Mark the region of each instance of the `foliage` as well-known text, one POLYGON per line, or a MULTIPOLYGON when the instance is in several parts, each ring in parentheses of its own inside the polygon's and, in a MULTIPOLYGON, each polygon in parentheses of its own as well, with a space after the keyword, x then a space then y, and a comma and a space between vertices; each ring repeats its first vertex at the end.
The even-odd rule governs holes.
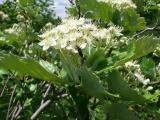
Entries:
POLYGON ((0 7, 0 116, 2 120, 20 120, 24 119, 51 120, 70 120, 74 119, 81 120, 146 120, 158 120, 160 116, 159 102, 160 90, 159 92, 160 74, 160 54, 158 54, 160 50, 160 37, 158 33, 160 29, 160 20, 159 16, 160 10, 160 4, 158 0, 135 0, 131 1, 123 0, 116 1, 104 0, 69 0, 71 5, 67 10, 69 17, 61 20, 55 17, 54 11, 50 9, 52 2, 45 0, 22 0, 12 1, 6 0, 0 7))

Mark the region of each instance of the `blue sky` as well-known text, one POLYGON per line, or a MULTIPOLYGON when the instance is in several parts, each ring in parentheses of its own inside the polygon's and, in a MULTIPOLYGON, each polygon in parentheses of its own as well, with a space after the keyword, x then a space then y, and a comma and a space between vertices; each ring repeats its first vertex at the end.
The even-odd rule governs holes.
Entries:
POLYGON ((0 0, 0 5, 2 2, 2 0, 0 0))
POLYGON ((54 0, 55 7, 55 11, 58 17, 59 16, 63 18, 67 16, 67 14, 65 12, 65 7, 69 6, 69 4, 68 0, 54 0))

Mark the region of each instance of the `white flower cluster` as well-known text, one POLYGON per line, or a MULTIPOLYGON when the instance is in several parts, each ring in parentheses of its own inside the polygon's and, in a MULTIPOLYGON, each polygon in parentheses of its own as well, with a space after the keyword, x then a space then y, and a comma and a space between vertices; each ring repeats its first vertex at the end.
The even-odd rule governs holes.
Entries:
POLYGON ((9 18, 9 16, 2 11, 0 11, 0 19, 3 20, 8 20, 9 18))
POLYGON ((129 71, 130 69, 132 73, 132 70, 135 77, 136 77, 138 81, 139 81, 144 85, 148 85, 150 83, 150 79, 146 79, 144 75, 143 75, 141 71, 140 66, 141 65, 137 64, 137 61, 130 61, 126 63, 125 66, 129 71))
POLYGON ((16 17, 19 22, 21 22, 25 20, 24 16, 22 15, 17 15, 17 17, 16 17))
POLYGON ((78 19, 79 20, 72 18, 67 18, 62 21, 62 24, 61 24, 54 28, 46 30, 42 35, 38 35, 43 39, 39 44, 41 46, 43 46, 43 50, 47 50, 48 48, 53 47, 56 49, 65 49, 70 50, 74 52, 77 52, 77 47, 84 49, 88 44, 89 46, 94 45, 95 47, 95 44, 98 40, 98 42, 105 41, 107 45, 111 39, 117 36, 123 35, 121 33, 122 29, 114 26, 111 26, 111 27, 107 29, 103 28, 98 28, 96 25, 92 24, 91 20, 86 19, 82 18, 78 19))
POLYGON ((7 29, 6 28, 5 33, 17 35, 22 31, 22 26, 21 26, 18 24, 13 24, 12 28, 7 29))
POLYGON ((137 8, 136 5, 131 1, 133 0, 96 0, 99 2, 103 2, 109 4, 113 7, 115 7, 120 10, 131 8, 135 8, 133 9, 137 8))

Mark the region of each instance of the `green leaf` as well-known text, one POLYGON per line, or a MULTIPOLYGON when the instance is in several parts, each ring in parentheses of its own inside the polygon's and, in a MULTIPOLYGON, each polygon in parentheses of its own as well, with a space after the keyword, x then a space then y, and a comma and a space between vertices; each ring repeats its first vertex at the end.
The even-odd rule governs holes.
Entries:
POLYGON ((137 59, 146 55, 154 51, 160 42, 160 39, 159 38, 155 38, 152 36, 145 36, 141 38, 140 38, 137 40, 132 41, 128 46, 127 50, 126 51, 113 56, 108 58, 107 60, 108 62, 108 66, 104 69, 98 72, 103 72, 118 66, 122 65, 131 60, 137 59))
POLYGON ((109 73, 108 74, 107 78, 105 79, 107 80, 109 89, 111 93, 119 94, 122 98, 123 99, 129 101, 131 101, 137 103, 143 103, 147 101, 142 97, 144 96, 139 95, 136 91, 132 90, 123 79, 119 72, 114 70, 115 71, 113 71, 109 73))
POLYGON ((78 61, 76 57, 77 56, 72 57, 67 53, 60 51, 62 52, 59 52, 60 57, 62 64, 63 69, 66 71, 69 77, 72 81, 73 82, 78 82, 79 81, 77 73, 77 70, 76 63, 78 61), (75 63, 75 60, 72 59, 76 59, 76 61, 75 63))
POLYGON ((21 6, 26 7, 27 5, 31 5, 34 4, 34 0, 19 0, 20 5, 23 5, 21 6))
POLYGON ((8 71, 4 70, 5 69, 0 69, 0 76, 6 74, 8 74, 8 71))
POLYGON ((160 94, 160 90, 157 89, 157 91, 156 89, 154 93, 150 93, 149 91, 145 92, 144 97, 148 100, 152 102, 153 102, 157 103, 159 100, 160 94))
POLYGON ((107 63, 105 56, 105 51, 101 49, 94 51, 92 51, 90 56, 88 57, 86 61, 86 65, 92 69, 93 70, 99 70, 106 67, 107 63))
POLYGON ((119 21, 119 25, 121 25, 122 23, 122 26, 127 30, 132 31, 143 30, 145 28, 146 22, 145 24, 145 19, 138 14, 137 13, 135 10, 131 9, 128 9, 120 13, 121 14, 119 19, 117 19, 122 21, 119 21), (123 16, 123 20, 122 18, 123 16))
POLYGON ((58 68, 52 64, 47 61, 41 60, 40 59, 39 63, 41 66, 45 68, 48 72, 52 73, 56 72, 58 68))
POLYGON ((63 83, 65 81, 60 80, 56 75, 52 74, 46 70, 37 62, 36 61, 22 58, 19 57, 14 55, 8 55, 1 53, 0 54, 0 67, 4 69, 8 70, 8 69, 16 71, 21 75, 27 75, 43 80, 51 81, 51 82, 59 84, 59 83, 63 83))
POLYGON ((106 109, 107 109, 106 112, 106 118, 108 118, 110 120, 138 120, 138 117, 136 116, 135 115, 132 111, 129 111, 126 104, 124 103, 114 103, 112 104, 107 106, 106 109))
POLYGON ((95 0, 81 0, 80 3, 80 4, 82 11, 86 17, 90 17, 96 19, 100 19, 104 20, 108 22, 112 19, 113 13, 115 11, 114 8, 113 10, 111 6, 103 3, 98 2, 95 0))
POLYGON ((79 71, 79 75, 81 79, 81 82, 83 90, 87 93, 86 94, 93 96, 99 97, 102 98, 100 97, 105 97, 107 95, 104 88, 103 87, 100 83, 100 80, 98 76, 97 76, 85 67, 81 67, 79 71))
POLYGON ((150 77, 154 77, 152 78, 156 77, 156 66, 154 61, 150 58, 143 58, 141 64, 140 62, 140 67, 143 73, 150 76, 150 77))

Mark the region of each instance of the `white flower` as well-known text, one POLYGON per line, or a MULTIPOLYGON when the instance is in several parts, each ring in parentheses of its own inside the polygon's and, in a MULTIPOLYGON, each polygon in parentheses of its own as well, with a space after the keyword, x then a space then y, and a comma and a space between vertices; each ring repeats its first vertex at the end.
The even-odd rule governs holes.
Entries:
POLYGON ((38 35, 43 39, 39 44, 39 45, 43 46, 43 50, 47 50, 49 47, 53 47, 57 49, 64 49, 71 50, 74 52, 76 52, 78 47, 82 49, 84 49, 87 45, 91 46, 91 45, 95 46, 95 40, 100 40, 107 41, 108 39, 110 40, 115 38, 113 37, 118 37, 123 34, 121 34, 122 29, 118 27, 114 26, 111 26, 111 27, 107 29, 103 28, 103 29, 97 27, 96 25, 92 24, 91 20, 83 18, 80 18, 79 20, 72 18, 67 18, 69 19, 64 19, 61 24, 54 28, 46 30, 42 35, 38 35), (52 43, 53 41, 53 45, 52 43))
POLYGON ((54 40, 50 38, 49 38, 44 41, 42 41, 38 44, 41 46, 43 46, 43 50, 47 50, 50 46, 52 46, 56 45, 56 40, 54 40))
POLYGON ((136 71, 134 74, 137 78, 142 84, 146 85, 150 83, 150 79, 145 79, 144 76, 145 75, 143 75, 139 72, 136 71))
POLYGON ((144 75, 143 75, 141 71, 140 66, 137 62, 138 61, 130 61, 126 63, 125 62, 125 67, 131 72, 133 72, 133 74, 130 74, 136 77, 138 81, 142 83, 144 85, 148 85, 150 83, 150 79, 146 79, 144 75))
POLYGON ((129 69, 134 70, 140 71, 140 65, 136 63, 138 62, 136 61, 130 61, 126 63, 125 62, 125 67, 129 69))
POLYGON ((120 36, 124 34, 121 33, 123 29, 119 27, 113 26, 111 26, 108 30, 109 33, 114 36, 120 36))
POLYGON ((145 89, 148 91, 153 90, 153 87, 151 86, 149 86, 145 89))
POLYGON ((25 19, 23 15, 17 15, 16 19, 21 22, 22 21, 26 20, 25 19))
POLYGON ((13 24, 12 28, 6 29, 5 32, 9 34, 12 34, 17 35, 21 32, 23 28, 21 27, 24 27, 18 24, 13 24))
POLYGON ((9 18, 9 16, 2 11, 0 11, 0 18, 3 20, 8 20, 9 18))
POLYGON ((132 1, 133 0, 96 0, 99 2, 103 2, 107 4, 109 4, 114 7, 115 7, 120 10, 125 9, 132 8, 136 9, 134 8, 138 8, 136 6, 132 1))

